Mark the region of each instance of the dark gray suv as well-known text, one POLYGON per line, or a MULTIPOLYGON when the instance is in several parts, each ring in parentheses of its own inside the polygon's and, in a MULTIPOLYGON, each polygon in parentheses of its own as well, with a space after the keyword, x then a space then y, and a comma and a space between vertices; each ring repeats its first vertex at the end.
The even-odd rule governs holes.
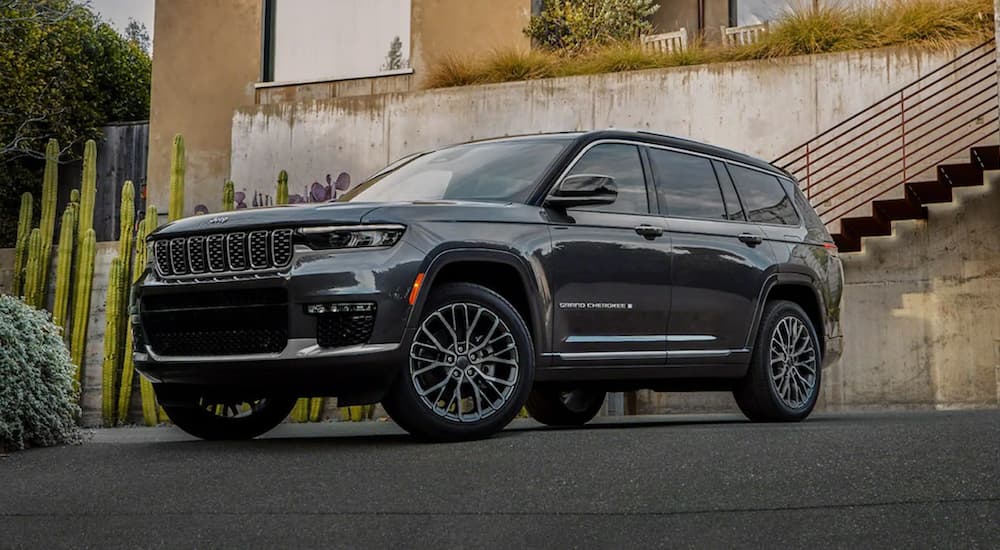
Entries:
POLYGON ((754 421, 798 421, 810 414, 819 393, 822 367, 841 355, 842 266, 831 237, 788 174, 758 159, 696 142, 643 132, 599 131, 503 138, 459 145, 408 157, 381 171, 337 202, 239 211, 184 219, 161 227, 148 238, 150 265, 134 290, 135 368, 154 382, 158 398, 174 423, 191 434, 208 439, 253 438, 283 421, 298 397, 337 396, 339 405, 381 403, 394 420, 411 433, 434 441, 485 437, 503 428, 525 405, 535 420, 552 425, 583 425, 600 411, 607 391, 732 391, 744 414, 754 421))

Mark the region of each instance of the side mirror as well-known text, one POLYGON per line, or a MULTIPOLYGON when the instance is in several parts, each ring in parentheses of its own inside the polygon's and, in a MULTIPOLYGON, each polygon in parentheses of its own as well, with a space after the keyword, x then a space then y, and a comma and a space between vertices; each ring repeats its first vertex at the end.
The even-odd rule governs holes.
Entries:
POLYGON ((545 206, 563 209, 580 206, 612 204, 617 200, 618 191, 613 177, 595 174, 579 174, 566 177, 555 187, 545 201, 545 206))

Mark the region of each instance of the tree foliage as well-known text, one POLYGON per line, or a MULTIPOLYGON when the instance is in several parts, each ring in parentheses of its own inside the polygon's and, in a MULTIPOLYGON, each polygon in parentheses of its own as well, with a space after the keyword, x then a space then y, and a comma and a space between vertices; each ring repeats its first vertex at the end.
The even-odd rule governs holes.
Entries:
POLYGON ((25 191, 37 192, 41 185, 40 170, 48 138, 56 138, 63 147, 61 161, 78 158, 87 139, 99 139, 101 126, 114 121, 142 120, 148 118, 151 60, 139 44, 123 37, 77 0, 0 0, 0 155, 0 246, 11 246, 19 194, 25 191))
POLYGON ((524 33, 546 49, 579 51, 618 41, 636 40, 641 34, 651 33, 653 27, 648 18, 659 9, 659 2, 652 0, 545 0, 542 12, 532 18, 524 33))

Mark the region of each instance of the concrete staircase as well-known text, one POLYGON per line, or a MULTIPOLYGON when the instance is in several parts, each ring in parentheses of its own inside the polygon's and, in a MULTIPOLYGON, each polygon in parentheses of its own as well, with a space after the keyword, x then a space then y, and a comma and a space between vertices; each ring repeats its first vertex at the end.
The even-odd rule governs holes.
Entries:
POLYGON ((990 40, 955 56, 952 60, 927 72, 919 78, 776 159, 773 163, 798 178, 803 191, 833 235, 839 250, 846 253, 861 251, 864 237, 892 235, 892 221, 928 218, 927 204, 951 202, 954 188, 983 185, 985 171, 1000 169, 1000 99, 995 41, 990 40))
POLYGON ((887 236, 892 234, 892 221, 926 219, 928 215, 926 205, 951 202, 953 197, 952 188, 983 185, 984 171, 991 170, 1000 170, 1000 146, 993 145, 970 148, 970 163, 938 165, 937 180, 903 183, 905 198, 875 200, 871 202, 871 215, 867 216, 840 218, 841 232, 832 234, 840 252, 858 252, 862 250, 862 238, 873 236, 887 236))

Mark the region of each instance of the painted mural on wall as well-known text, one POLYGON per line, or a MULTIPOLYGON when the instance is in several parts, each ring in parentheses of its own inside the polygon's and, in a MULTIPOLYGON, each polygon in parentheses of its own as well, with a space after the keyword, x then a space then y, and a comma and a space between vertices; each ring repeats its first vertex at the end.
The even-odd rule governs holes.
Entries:
MULTIPOLYGON (((351 175, 347 172, 340 172, 335 179, 331 173, 326 174, 323 183, 316 179, 310 184, 306 184, 301 187, 301 193, 292 193, 294 183, 290 183, 288 204, 300 204, 324 202, 335 200, 349 190, 351 185, 351 175)), ((234 196, 235 209, 242 209, 274 206, 276 189, 266 192, 244 189, 235 191, 234 196)), ((199 204, 194 207, 194 215, 208 214, 212 211, 204 204, 199 204)))

